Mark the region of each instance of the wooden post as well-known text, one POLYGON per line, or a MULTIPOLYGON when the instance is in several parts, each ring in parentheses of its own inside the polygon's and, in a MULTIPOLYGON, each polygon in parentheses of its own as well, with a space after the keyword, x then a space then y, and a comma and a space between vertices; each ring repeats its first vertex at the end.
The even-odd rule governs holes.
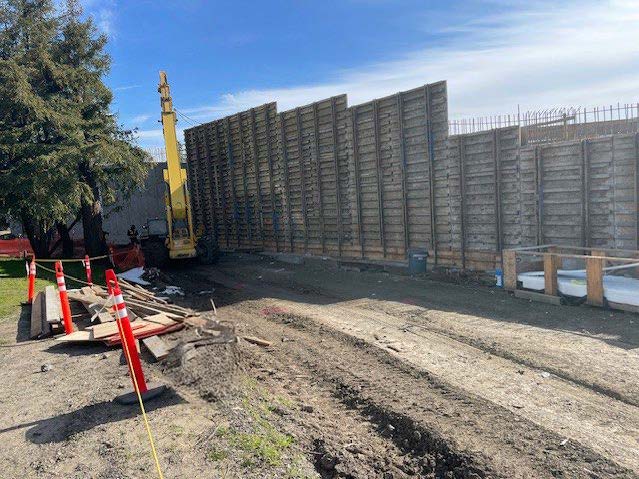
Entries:
POLYGON ((587 286, 587 303, 596 306, 603 306, 603 300, 604 296, 603 287, 603 259, 596 257, 586 257, 586 264, 587 286))
POLYGON ((558 292, 558 282, 557 278, 558 260, 558 255, 551 253, 544 253, 544 271, 545 291, 544 291, 546 295, 557 296, 558 292))
POLYGON ((508 249, 503 251, 502 255, 503 257, 503 263, 504 285, 505 290, 517 290, 517 279, 516 256, 516 251, 514 250, 508 249))

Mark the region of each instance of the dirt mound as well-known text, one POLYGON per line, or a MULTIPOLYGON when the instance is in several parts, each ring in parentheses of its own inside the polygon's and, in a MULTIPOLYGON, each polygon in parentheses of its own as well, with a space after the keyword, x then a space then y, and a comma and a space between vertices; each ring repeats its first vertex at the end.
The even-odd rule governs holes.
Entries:
POLYGON ((175 380, 178 384, 190 387, 197 391, 201 397, 209 401, 215 401, 235 393, 238 389, 237 376, 241 363, 241 355, 234 332, 226 326, 211 322, 211 328, 198 328, 182 338, 180 344, 172 349, 164 365, 163 372, 175 380))

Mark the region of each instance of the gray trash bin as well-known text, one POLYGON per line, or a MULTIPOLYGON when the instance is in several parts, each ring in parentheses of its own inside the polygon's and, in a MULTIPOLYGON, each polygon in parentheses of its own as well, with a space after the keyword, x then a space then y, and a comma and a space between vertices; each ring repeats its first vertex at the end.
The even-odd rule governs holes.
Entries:
POLYGON ((427 269, 427 264, 428 252, 425 250, 411 250, 408 255, 409 263, 409 273, 414 274, 425 273, 427 269))

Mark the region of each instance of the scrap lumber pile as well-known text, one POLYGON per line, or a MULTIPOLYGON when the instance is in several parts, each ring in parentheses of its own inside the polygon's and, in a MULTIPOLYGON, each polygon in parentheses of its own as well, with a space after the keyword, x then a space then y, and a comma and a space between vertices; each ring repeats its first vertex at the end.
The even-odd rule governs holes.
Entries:
MULTIPOLYGON (((121 278, 119 283, 125 301, 133 335, 146 346, 156 359, 160 359, 166 355, 167 351, 166 345, 157 336, 182 329, 186 324, 201 327, 207 324, 206 320, 190 309, 173 304, 138 285, 131 284, 121 278)), ((103 287, 95 285, 68 291, 74 327, 73 333, 56 337, 56 341, 77 343, 90 342, 100 342, 112 347, 121 343, 113 308, 114 300, 103 287)), ((45 291, 38 294, 34 299, 31 315, 31 338, 44 337, 62 331, 62 316, 58 292, 52 287, 48 287, 45 291)))

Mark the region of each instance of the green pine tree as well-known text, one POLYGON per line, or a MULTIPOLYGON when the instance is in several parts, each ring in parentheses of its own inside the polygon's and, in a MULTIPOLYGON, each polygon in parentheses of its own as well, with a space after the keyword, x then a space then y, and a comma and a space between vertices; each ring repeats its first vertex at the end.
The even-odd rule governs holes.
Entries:
POLYGON ((110 109, 112 94, 102 80, 109 70, 110 59, 105 50, 107 39, 98 33, 91 19, 83 19, 81 9, 76 0, 69 0, 62 11, 57 11, 51 0, 0 0, 0 212, 21 220, 37 256, 48 257, 52 233, 55 229, 68 240, 67 220, 78 217, 82 219, 86 248, 89 255, 104 253, 106 247, 102 233, 102 206, 114 200, 116 191, 126 194, 144 182, 148 168, 147 154, 135 145, 133 133, 122 129, 110 109))

